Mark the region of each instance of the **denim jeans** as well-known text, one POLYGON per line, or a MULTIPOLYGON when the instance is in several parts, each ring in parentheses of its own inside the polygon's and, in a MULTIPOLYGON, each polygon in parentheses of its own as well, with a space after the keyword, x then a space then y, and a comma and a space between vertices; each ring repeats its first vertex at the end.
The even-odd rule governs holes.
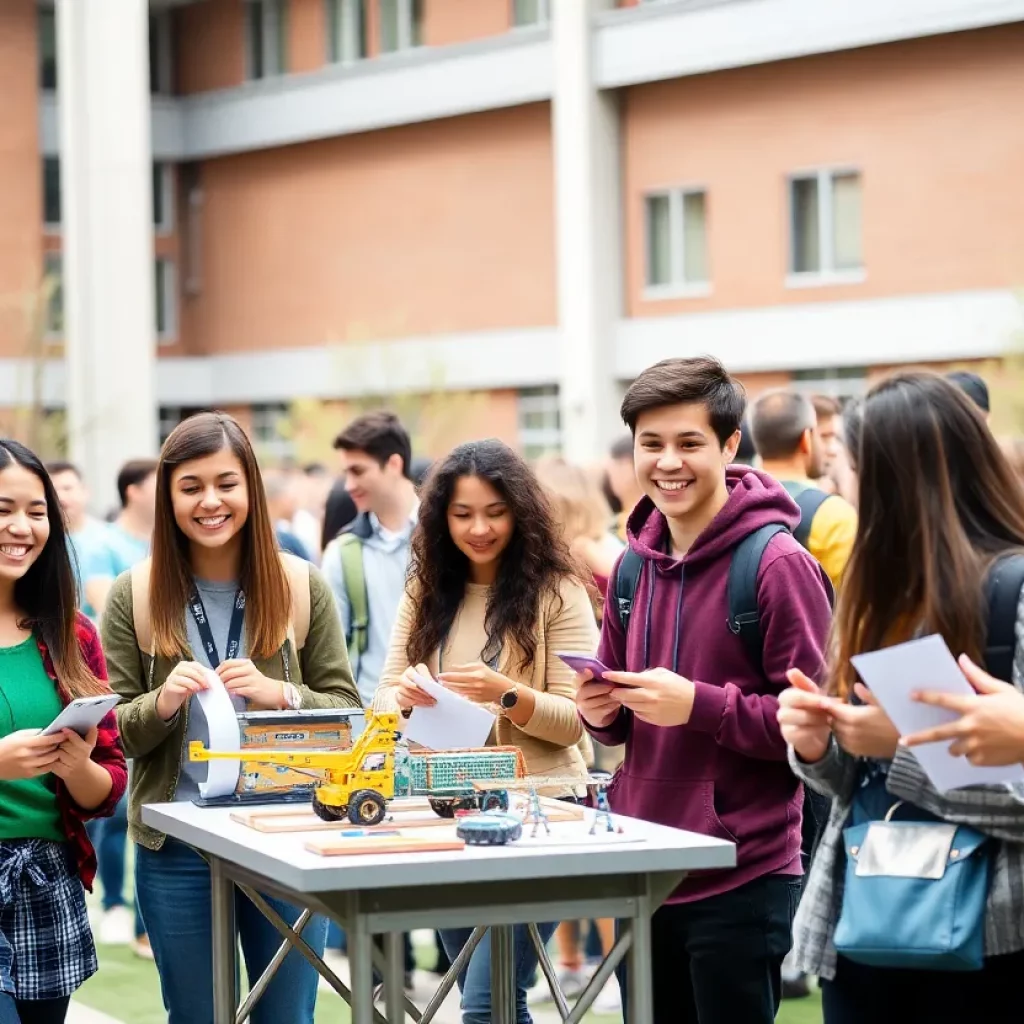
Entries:
MULTIPOLYGON (((125 904, 124 893, 126 869, 127 827, 127 790, 110 817, 93 819, 87 823, 87 831, 97 855, 99 881, 102 891, 102 905, 104 912, 125 904)), ((137 938, 146 933, 137 910, 135 916, 135 934, 137 938)))
MULTIPOLYGON (((169 1024, 213 1024, 213 997, 210 874, 207 863, 192 849, 169 837, 159 852, 137 846, 137 885, 140 903, 155 958, 169 1024)), ((313 1024, 318 975, 297 950, 291 950, 252 1013, 251 1024, 313 1024)), ((239 890, 236 894, 235 917, 250 985, 256 983, 283 941, 276 930, 239 890)), ((314 916, 306 926, 302 936, 318 955, 323 955, 327 930, 327 919, 314 916)), ((288 924, 294 924, 301 911, 289 904, 267 897, 268 902, 288 924)))
MULTIPOLYGON (((489 1024, 491 1018, 490 931, 488 931, 474 951, 467 966, 460 975, 459 980, 463 1024, 489 1024)), ((514 945, 516 992, 516 1024, 532 1024, 532 1019, 527 1007, 526 994, 533 980, 538 958, 525 925, 516 925, 514 929, 514 945)), ((446 953, 453 963, 471 936, 473 929, 443 929, 440 934, 446 953)), ((542 939, 547 944, 555 930, 555 922, 537 925, 542 939)))
MULTIPOLYGON (((663 905, 653 916, 651 929, 654 1024, 773 1024, 781 1001, 781 963, 790 949, 792 921, 802 889, 802 878, 789 876, 764 876, 731 891, 689 903, 663 905)), ((628 973, 624 965, 618 971, 626 1024, 630 1024, 628 1010, 628 973)))
POLYGON ((0 993, 0 1024, 63 1024, 66 1018, 70 997, 34 1001, 24 1001, 16 1000, 8 994, 0 993))

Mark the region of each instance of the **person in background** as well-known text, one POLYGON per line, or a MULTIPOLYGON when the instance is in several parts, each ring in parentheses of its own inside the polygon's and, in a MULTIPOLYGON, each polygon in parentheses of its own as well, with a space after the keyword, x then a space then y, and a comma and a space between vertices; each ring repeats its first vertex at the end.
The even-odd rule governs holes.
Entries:
POLYGON ((418 489, 422 487, 428 477, 433 465, 433 460, 422 456, 418 457, 414 456, 411 461, 410 471, 409 475, 415 487, 418 489))
MULTIPOLYGON (((527 776, 584 779, 587 771, 579 746, 584 731, 575 707, 573 673, 555 654, 560 651, 593 651, 598 636, 588 589, 558 530, 550 504, 525 461, 501 441, 489 440, 460 445, 434 469, 424 489, 409 573, 374 708, 409 715, 414 707, 436 703, 416 681, 418 675, 435 679, 454 692, 499 713, 490 740, 498 745, 519 747, 525 757, 527 776)), ((491 1018, 490 937, 488 933, 474 951, 460 979, 463 1024, 488 1024, 491 1018)), ((525 925, 515 926, 517 1022, 530 1024, 526 993, 538 961, 525 925)), ((471 935, 471 928, 441 931, 450 960, 454 961, 471 935)), ((546 795, 578 800, 584 790, 569 783, 546 795)), ((540 924, 543 941, 550 939, 555 924, 540 924)))
POLYGON ((296 481, 293 473, 279 469, 265 469, 262 475, 268 510, 274 525, 275 535, 281 550, 307 561, 312 561, 308 551, 302 542, 291 530, 292 521, 299 508, 296 481))
POLYGON ((839 495, 852 503, 853 484, 848 451, 843 441, 844 433, 844 408, 839 399, 831 395, 815 394, 811 398, 817 416, 822 455, 821 476, 815 480, 815 484, 824 491, 839 495))
MULTIPOLYGON (((903 1018, 949 1024, 969 1019, 992 1024, 1009 1024, 1020 1020, 1019 992, 1024 953, 1024 809, 1017 792, 1001 783, 938 792, 873 695, 858 679, 850 658, 931 634, 943 636, 950 650, 982 665, 990 629, 986 592, 992 567, 1003 556, 1019 554, 1024 545, 1024 492, 971 401, 951 383, 929 372, 899 373, 873 387, 862 406, 855 460, 858 474, 860 526, 836 616, 834 650, 822 689, 798 670, 789 671, 791 686, 780 698, 779 722, 790 751, 790 766, 806 783, 833 800, 830 820, 816 852, 793 930, 797 965, 822 979, 824 1024, 859 1024, 903 1018), (846 847, 843 829, 884 819, 898 801, 901 822, 940 821, 972 827, 988 837, 992 865, 984 914, 984 962, 980 971, 868 966, 840 954, 833 939, 845 898, 846 847)), ((1015 607, 1015 651, 1006 671, 1018 691, 1024 684, 1024 603, 1015 607)), ((922 944, 935 934, 932 914, 922 908, 922 944)))
POLYGON ((83 889, 91 889, 95 869, 85 821, 112 812, 126 786, 126 767, 112 711, 83 737, 68 728, 50 736, 42 734, 71 699, 109 693, 103 655, 94 625, 77 611, 75 579, 66 542, 64 518, 51 479, 35 454, 14 440, 1 439, 0 446, 0 691, 3 695, 0 734, 0 1024, 62 1024, 72 995, 98 968, 83 889))
MULTIPOLYGON (((629 519, 629 544, 642 563, 629 615, 605 611, 598 659, 611 670, 597 683, 587 671, 578 677, 577 705, 589 731, 601 744, 626 744, 625 760, 609 798, 615 812, 737 843, 737 867, 688 877, 653 916, 651 938, 654 1020, 706 1024, 772 1024, 781 1001, 781 965, 791 945, 792 914, 800 893, 802 789, 786 762, 786 747, 775 716, 788 669, 798 662, 811 677, 821 672, 831 617, 827 580, 819 564, 790 536, 799 512, 780 484, 763 471, 733 465, 746 401, 742 388, 715 359, 668 359, 645 370, 627 390, 621 414, 634 436, 637 477, 646 495, 629 519), (760 666, 754 664, 748 641, 731 629, 727 587, 736 549, 768 528, 756 573, 760 666)), ((628 973, 620 970, 624 1004, 628 1005, 628 973)))
MULTIPOLYGON (((278 550, 252 445, 238 422, 224 413, 202 413, 185 420, 174 429, 163 446, 157 472, 155 525, 152 558, 116 580, 102 626, 112 688, 123 698, 116 712, 126 753, 133 758, 128 825, 137 850, 136 869, 140 906, 151 939, 169 1024, 211 1024, 213 1005, 210 875, 207 863, 192 849, 142 823, 140 810, 145 803, 194 800, 206 775, 206 765, 186 760, 189 742, 210 742, 205 719, 194 698, 208 686, 208 672, 217 672, 237 711, 360 707, 331 593, 317 569, 278 550), (304 644, 292 639, 298 587, 308 588, 309 622, 304 644)), ((253 1011, 252 1024, 313 1024, 318 975, 300 954, 290 951, 253 1011)), ((250 986, 258 980, 279 951, 280 934, 239 891, 234 911, 250 986)), ((314 916, 302 936, 322 956, 328 922, 314 916)), ((300 910, 275 898, 266 899, 290 926, 298 919, 300 910)))
POLYGON ((72 566, 76 576, 79 604, 83 612, 95 622, 98 617, 97 612, 86 598, 83 579, 98 552, 104 549, 107 525, 88 514, 89 493, 79 470, 74 464, 63 460, 47 463, 46 469, 57 493, 67 526, 67 538, 72 557, 72 566))
POLYGON ((758 457, 757 450, 753 440, 748 420, 744 419, 740 426, 741 435, 735 458, 734 464, 754 467, 758 457))
POLYGON ((326 500, 321 537, 321 551, 325 550, 329 543, 337 537, 345 527, 355 520, 358 511, 353 500, 347 492, 344 479, 340 479, 332 485, 326 500))
POLYGON ((621 507, 616 526, 616 533, 623 544, 627 541, 626 526, 629 515, 642 498, 642 492, 636 477, 633 456, 633 439, 627 436, 619 439, 612 445, 606 465, 606 472, 609 487, 621 507))
POLYGON ((955 371, 946 375, 946 379, 969 397, 974 405, 981 413, 986 424, 990 421, 990 396, 988 387, 983 378, 973 372, 963 371, 955 371))
POLYGON ((836 588, 840 585, 857 531, 857 515, 852 506, 840 496, 823 492, 814 482, 822 478, 826 464, 825 447, 818 429, 814 405, 800 392, 781 390, 765 391, 754 404, 751 413, 751 425, 754 441, 761 457, 763 470, 780 482, 801 509, 801 521, 794 532, 797 539, 822 565, 836 588))
POLYGON ((313 562, 319 563, 322 550, 322 527, 324 519, 326 502, 333 480, 326 467, 322 463, 314 462, 302 467, 301 473, 295 474, 298 493, 298 506, 291 521, 291 531, 303 545, 313 562))

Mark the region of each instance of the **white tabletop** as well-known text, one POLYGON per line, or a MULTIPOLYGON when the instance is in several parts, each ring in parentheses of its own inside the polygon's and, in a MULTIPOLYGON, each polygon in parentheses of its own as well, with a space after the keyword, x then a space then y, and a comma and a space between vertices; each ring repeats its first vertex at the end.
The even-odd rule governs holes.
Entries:
MULTIPOLYGON (((734 867, 735 847, 729 842, 615 815, 614 819, 628 837, 642 837, 642 842, 602 841, 601 822, 595 835, 572 845, 469 847, 458 851, 325 857, 305 850, 304 844, 311 836, 328 837, 332 832, 263 833, 231 820, 229 808, 202 808, 187 802, 144 805, 141 819, 147 825, 185 843, 259 875, 276 880, 296 892, 319 893, 444 884, 683 871, 734 867)), ((587 811, 586 821, 551 823, 553 835, 586 835, 593 812, 587 811)), ((430 829, 432 838, 441 830, 430 829)), ((339 822, 338 832, 347 826, 339 822)))

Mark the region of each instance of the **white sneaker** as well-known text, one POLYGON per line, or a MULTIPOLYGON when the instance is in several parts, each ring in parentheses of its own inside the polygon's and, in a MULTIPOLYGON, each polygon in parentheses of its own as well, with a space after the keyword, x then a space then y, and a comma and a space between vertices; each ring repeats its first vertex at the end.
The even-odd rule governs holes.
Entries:
POLYGON ((131 910, 124 905, 114 907, 104 913, 99 929, 99 943, 107 945, 117 945, 126 946, 131 944, 135 937, 134 916, 131 910))
POLYGON ((591 1010, 596 1014, 602 1015, 621 1014, 622 1010, 621 991, 616 977, 612 976, 605 984, 592 1005, 591 1010))
MULTIPOLYGON (((561 967, 556 970, 556 976, 560 989, 567 1000, 575 999, 584 989, 589 979, 588 974, 582 970, 561 967)), ((527 993, 527 1005, 539 1005, 555 1001, 543 972, 540 976, 537 982, 527 993)))

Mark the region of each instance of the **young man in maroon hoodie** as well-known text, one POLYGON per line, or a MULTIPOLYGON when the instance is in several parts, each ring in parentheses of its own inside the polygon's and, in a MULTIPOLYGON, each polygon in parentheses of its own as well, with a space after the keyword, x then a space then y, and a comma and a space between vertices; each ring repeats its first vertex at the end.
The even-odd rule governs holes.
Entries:
POLYGON ((626 744, 625 762, 608 793, 613 810, 642 819, 732 841, 737 845, 736 869, 695 874, 686 879, 652 919, 655 1024, 771 1024, 781 995, 780 966, 791 945, 791 926, 801 887, 801 787, 789 769, 777 720, 778 694, 787 687, 786 671, 796 666, 816 679, 821 671, 832 608, 823 570, 789 533, 799 522, 799 509, 781 486, 765 474, 734 463, 746 401, 742 388, 715 359, 669 359, 649 368, 629 387, 621 415, 634 434, 636 473, 645 497, 629 519, 628 540, 643 562, 625 635, 611 600, 604 618, 599 658, 611 671, 598 683, 586 673, 578 678, 578 707, 590 733, 605 745, 626 744), (757 600, 763 644, 762 664, 756 665, 741 639, 730 631, 727 586, 732 553, 745 537, 771 523, 787 527, 768 541, 757 574, 757 600))

